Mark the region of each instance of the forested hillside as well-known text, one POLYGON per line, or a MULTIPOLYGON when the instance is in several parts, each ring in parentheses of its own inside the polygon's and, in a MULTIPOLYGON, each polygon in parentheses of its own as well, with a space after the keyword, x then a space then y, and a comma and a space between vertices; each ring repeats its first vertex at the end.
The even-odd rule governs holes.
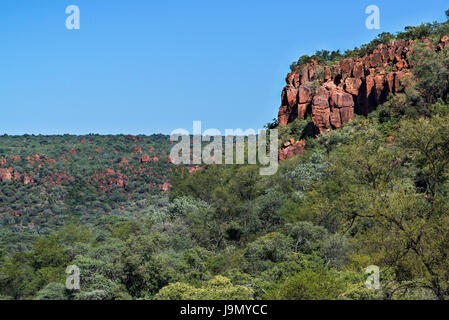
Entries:
POLYGON ((413 40, 413 55, 402 57, 409 67, 409 79, 398 91, 390 92, 367 114, 354 114, 352 119, 335 127, 312 128, 314 113, 281 122, 275 121, 266 126, 279 129, 281 149, 290 147, 291 141, 303 141, 301 148, 282 159, 278 172, 272 176, 260 176, 258 165, 219 165, 203 166, 196 170, 186 167, 169 165, 168 156, 170 145, 166 136, 42 136, 0 137, 1 179, 0 298, 5 299, 449 299, 449 46, 439 46, 449 31, 449 22, 409 27, 403 33, 384 35, 369 44, 345 54, 319 52, 313 57, 303 57, 291 67, 297 70, 310 62, 334 64, 348 57, 359 57, 371 52, 380 44, 386 45, 395 40, 413 40), (69 290, 65 288, 66 268, 69 264, 80 267, 81 290, 69 290), (380 290, 367 289, 365 268, 371 265, 380 267, 380 290))
POLYGON ((0 179, 1 183, 0 196, 0 224, 4 235, 11 231, 43 235, 51 233, 56 227, 71 223, 92 223, 109 214, 132 217, 143 217, 149 214, 152 206, 159 205, 161 194, 169 188, 168 176, 170 167, 168 156, 170 145, 168 137, 163 135, 143 136, 101 136, 97 135, 79 136, 66 135, 62 136, 9 136, 5 135, 0 138, 0 179))

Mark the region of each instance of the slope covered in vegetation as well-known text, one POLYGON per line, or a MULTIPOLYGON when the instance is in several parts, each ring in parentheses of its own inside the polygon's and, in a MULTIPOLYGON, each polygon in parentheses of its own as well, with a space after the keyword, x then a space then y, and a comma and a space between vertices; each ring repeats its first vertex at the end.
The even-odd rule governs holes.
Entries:
POLYGON ((150 201, 152 196, 156 197, 169 187, 169 181, 167 177, 170 171, 168 156, 170 145, 168 137, 163 135, 143 136, 100 136, 96 135, 80 136, 65 135, 61 136, 5 136, 0 137, 1 142, 0 149, 0 223, 2 230, 17 231, 25 231, 36 234, 47 234, 55 230, 55 227, 70 223, 90 223, 110 213, 125 216, 143 216, 148 213, 148 207, 158 203, 150 201))

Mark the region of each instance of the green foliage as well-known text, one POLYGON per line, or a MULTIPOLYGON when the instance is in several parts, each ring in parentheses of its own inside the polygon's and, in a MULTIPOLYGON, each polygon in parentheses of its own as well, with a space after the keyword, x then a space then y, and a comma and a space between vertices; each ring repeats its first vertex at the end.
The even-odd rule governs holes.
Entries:
POLYGON ((33 247, 33 253, 31 258, 32 260, 32 264, 35 269, 40 269, 46 267, 55 267, 64 266, 68 265, 69 258, 65 250, 64 246, 57 241, 56 237, 51 236, 42 238, 36 241, 33 247))
POLYGON ((416 86, 420 93, 428 104, 435 103, 440 98, 445 98, 448 92, 449 82, 449 50, 447 49, 437 52, 428 48, 425 44, 420 43, 414 45, 414 53, 410 59, 413 66, 412 71, 417 80, 416 86))
POLYGON ((295 62, 290 65, 290 69, 293 71, 295 67, 303 65, 310 62, 315 61, 319 63, 322 63, 335 62, 343 58, 344 56, 340 51, 340 50, 333 51, 331 52, 327 50, 322 50, 320 51, 316 51, 316 52, 313 56, 304 55, 299 58, 297 62, 295 62))
POLYGON ((64 284, 59 283, 51 282, 36 294, 36 300, 68 300, 69 296, 64 284))
POLYGON ((271 300, 331 300, 338 299, 345 289, 345 284, 343 280, 337 277, 330 272, 320 271, 305 270, 296 275, 289 277, 280 283, 274 288, 269 291, 264 297, 271 300))
POLYGON ((248 245, 244 252, 243 256, 242 267, 243 271, 252 274, 266 270, 272 267, 279 262, 285 261, 290 253, 293 246, 292 240, 284 235, 277 233, 271 233, 256 240, 248 245))

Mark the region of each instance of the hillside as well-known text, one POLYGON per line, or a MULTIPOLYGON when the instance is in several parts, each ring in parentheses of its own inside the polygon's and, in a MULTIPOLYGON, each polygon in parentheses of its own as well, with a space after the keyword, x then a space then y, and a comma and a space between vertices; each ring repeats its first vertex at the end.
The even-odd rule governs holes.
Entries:
POLYGON ((101 136, 97 135, 79 136, 66 135, 62 136, 4 136, 0 137, 0 180, 1 184, 0 195, 0 224, 3 230, 20 231, 42 234, 47 234, 59 226, 69 223, 91 223, 108 214, 114 214, 122 216, 142 217, 148 214, 149 207, 160 204, 158 199, 169 188, 168 176, 170 169, 168 158, 170 148, 169 137, 161 135, 145 136, 101 136))

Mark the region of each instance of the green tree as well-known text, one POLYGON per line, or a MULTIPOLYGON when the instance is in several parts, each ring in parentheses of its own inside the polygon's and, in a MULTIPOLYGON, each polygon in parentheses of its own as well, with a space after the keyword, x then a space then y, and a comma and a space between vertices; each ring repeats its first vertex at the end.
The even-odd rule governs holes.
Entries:
POLYGON ((343 280, 330 272, 322 271, 304 270, 293 276, 289 277, 281 282, 274 288, 269 291, 265 296, 266 299, 279 300, 331 300, 338 299, 345 290, 345 284, 343 280))
POLYGON ((253 293, 252 289, 238 285, 233 285, 228 278, 221 276, 216 276, 216 277, 208 281, 200 288, 196 288, 190 285, 180 282, 171 284, 163 288, 156 294, 155 298, 158 300, 253 300, 253 293))
POLYGON ((414 45, 414 53, 410 58, 413 67, 412 71, 416 79, 417 79, 416 86, 427 103, 432 104, 439 98, 445 98, 449 87, 449 50, 447 49, 437 52, 433 49, 429 48, 425 44, 419 43, 414 45))

